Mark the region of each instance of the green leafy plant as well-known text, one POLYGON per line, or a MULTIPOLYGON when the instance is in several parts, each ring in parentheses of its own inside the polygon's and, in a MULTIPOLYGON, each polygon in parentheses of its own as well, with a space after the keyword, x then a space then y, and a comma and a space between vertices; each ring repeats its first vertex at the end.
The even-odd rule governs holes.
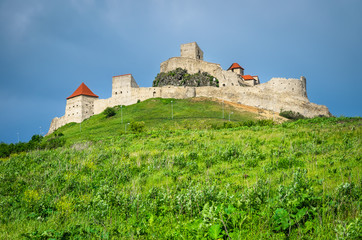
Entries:
POLYGON ((103 111, 103 115, 104 114, 106 118, 112 117, 112 116, 116 115, 116 112, 114 108, 108 107, 103 111))
POLYGON ((222 238, 224 236, 220 233, 222 232, 221 227, 219 224, 215 224, 211 226, 208 231, 209 237, 212 239, 216 239, 214 240, 222 238))
POLYGON ((130 125, 130 130, 135 133, 140 133, 144 131, 145 129, 145 123, 142 121, 138 122, 131 122, 130 125))

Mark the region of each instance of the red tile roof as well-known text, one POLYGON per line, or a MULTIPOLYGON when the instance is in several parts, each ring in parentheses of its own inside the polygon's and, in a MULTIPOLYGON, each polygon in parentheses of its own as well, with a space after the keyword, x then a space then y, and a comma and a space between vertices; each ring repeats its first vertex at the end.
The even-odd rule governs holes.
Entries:
POLYGON ((244 75, 241 77, 245 80, 256 80, 250 75, 244 75))
POLYGON ((83 82, 75 91, 73 94, 66 98, 69 99, 77 96, 84 95, 93 97, 97 97, 98 99, 98 96, 93 93, 83 82))
POLYGON ((227 69, 230 70, 240 68, 244 70, 238 63, 234 63, 227 69))

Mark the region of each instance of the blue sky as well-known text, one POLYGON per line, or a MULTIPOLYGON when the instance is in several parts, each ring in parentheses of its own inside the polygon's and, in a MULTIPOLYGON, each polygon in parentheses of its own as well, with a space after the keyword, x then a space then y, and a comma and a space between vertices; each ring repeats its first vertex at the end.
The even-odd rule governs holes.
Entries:
POLYGON ((112 76, 121 74, 132 73, 139 85, 143 87, 151 86, 153 80, 159 71, 159 64, 171 57, 180 55, 180 44, 196 41, 204 52, 204 60, 221 64, 224 69, 228 68, 233 62, 237 62, 245 68, 245 74, 259 75, 263 83, 274 77, 298 78, 303 75, 307 78, 308 95, 311 102, 326 105, 335 116, 362 116, 362 72, 362 0, 226 0, 222 1, 204 0, 61 0, 0 0, 0 142, 17 142, 19 137, 20 141, 28 141, 32 135, 47 132, 52 118, 64 115, 66 99, 83 81, 96 94, 103 98, 111 97, 112 76))

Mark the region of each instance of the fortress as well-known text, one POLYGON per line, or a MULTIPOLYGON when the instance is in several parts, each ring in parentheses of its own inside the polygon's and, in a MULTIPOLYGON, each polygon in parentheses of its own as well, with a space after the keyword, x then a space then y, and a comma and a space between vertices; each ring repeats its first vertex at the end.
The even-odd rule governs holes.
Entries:
POLYGON ((181 56, 171 58, 160 64, 160 72, 169 72, 180 68, 185 69, 191 74, 205 72, 214 77, 214 81, 218 79, 218 87, 212 86, 201 86, 195 87, 170 85, 159 87, 140 88, 131 74, 120 75, 112 77, 112 96, 107 99, 99 99, 83 82, 72 95, 67 98, 66 104, 65 115, 59 118, 57 117, 52 120, 48 133, 49 134, 68 123, 73 122, 79 123, 95 114, 103 112, 107 107, 111 107, 119 105, 129 105, 152 98, 175 98, 180 99, 196 97, 211 97, 273 111, 288 110, 298 112, 307 117, 324 116, 332 116, 326 106, 312 103, 308 100, 306 89, 306 78, 302 77, 299 79, 273 78, 267 82, 260 84, 259 76, 244 75, 244 70, 238 63, 233 63, 228 70, 223 70, 219 64, 207 62, 203 60, 203 52, 195 42, 181 45, 181 56))

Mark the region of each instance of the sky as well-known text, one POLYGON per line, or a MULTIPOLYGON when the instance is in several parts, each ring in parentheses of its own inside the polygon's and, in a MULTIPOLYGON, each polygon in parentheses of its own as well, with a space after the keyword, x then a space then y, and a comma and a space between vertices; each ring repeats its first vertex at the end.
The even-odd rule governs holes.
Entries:
POLYGON ((263 83, 275 77, 298 78, 305 75, 307 82, 307 93, 311 102, 327 106, 334 116, 362 116, 362 0, 172 0, 0 0, 0 142, 13 143, 20 141, 28 142, 33 134, 47 134, 52 118, 64 116, 66 99, 83 82, 102 99, 111 97, 112 76, 131 73, 141 87, 150 87, 160 68, 160 63, 172 57, 180 56, 180 44, 196 41, 204 53, 204 61, 219 63, 225 70, 234 62, 239 63, 245 70, 245 74, 258 75, 263 83))

